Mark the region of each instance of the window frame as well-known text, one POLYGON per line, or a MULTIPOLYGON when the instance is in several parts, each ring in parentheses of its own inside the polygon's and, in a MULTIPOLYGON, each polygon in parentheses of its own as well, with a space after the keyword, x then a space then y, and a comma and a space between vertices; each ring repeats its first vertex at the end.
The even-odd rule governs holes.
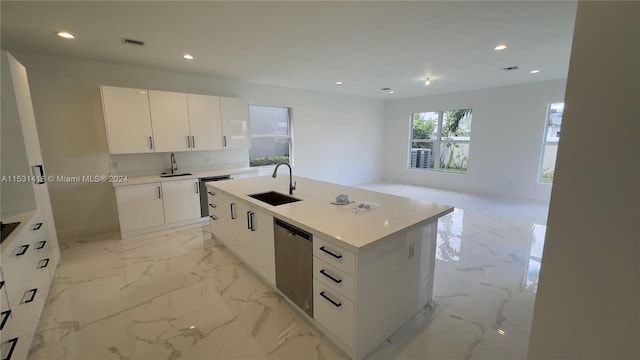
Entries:
POLYGON ((444 143, 463 144, 467 144, 470 151, 470 134, 468 140, 460 140, 448 138, 443 135, 444 116, 446 112, 464 110, 469 110, 472 118, 473 116, 473 109, 469 107, 470 108, 464 108, 452 110, 426 111, 412 112, 410 118, 409 147, 407 155, 407 169, 409 170, 430 171, 464 175, 469 173, 469 161, 467 158, 467 166, 466 171, 453 171, 448 168, 441 168, 441 164, 440 160, 442 147, 444 143), (413 139, 414 119, 416 114, 421 114, 423 113, 437 113, 438 115, 436 126, 435 139, 413 139), (433 143, 432 150, 433 148, 432 156, 433 168, 428 168, 411 167, 411 153, 413 148, 412 145, 419 142, 424 143, 433 143))
MULTIPOLYGON (((294 147, 293 132, 293 108, 286 106, 268 105, 250 104, 248 108, 255 107, 270 108, 287 109, 288 117, 288 122, 287 127, 288 131, 288 135, 273 134, 271 135, 254 135, 250 133, 250 138, 252 142, 255 139, 259 140, 261 139, 284 140, 288 140, 289 155, 289 159, 288 163, 293 167, 294 159, 293 151, 294 147)), ((254 168, 262 168, 275 167, 276 164, 263 165, 259 165, 251 166, 251 149, 249 149, 249 167, 254 168)), ((250 121, 254 121, 251 118, 250 121)))

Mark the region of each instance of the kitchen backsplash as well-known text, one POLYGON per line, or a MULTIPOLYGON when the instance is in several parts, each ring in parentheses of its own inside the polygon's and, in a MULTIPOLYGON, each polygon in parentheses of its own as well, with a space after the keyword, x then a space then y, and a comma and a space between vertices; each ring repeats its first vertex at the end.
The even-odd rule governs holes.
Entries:
MULTIPOLYGON (((248 167, 248 149, 243 149, 239 150, 229 150, 186 152, 174 152, 178 168, 178 172, 183 172, 214 169, 248 167)), ((122 154, 109 156, 111 160, 110 167, 112 173, 130 176, 139 176, 156 175, 170 171, 170 153, 145 153, 143 154, 122 154)))

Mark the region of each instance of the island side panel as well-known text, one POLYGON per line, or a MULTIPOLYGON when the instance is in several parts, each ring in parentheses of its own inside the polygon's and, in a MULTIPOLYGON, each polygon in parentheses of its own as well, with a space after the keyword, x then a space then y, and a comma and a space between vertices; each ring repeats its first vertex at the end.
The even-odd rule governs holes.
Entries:
POLYGON ((357 256, 355 318, 355 345, 353 358, 359 360, 366 356, 432 300, 435 258, 435 249, 437 237, 437 220, 404 230, 363 250, 357 256))

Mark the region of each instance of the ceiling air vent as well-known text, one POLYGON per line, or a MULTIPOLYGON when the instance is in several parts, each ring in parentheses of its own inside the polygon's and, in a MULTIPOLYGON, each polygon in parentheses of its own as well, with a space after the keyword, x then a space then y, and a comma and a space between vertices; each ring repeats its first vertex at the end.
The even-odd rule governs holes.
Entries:
POLYGON ((502 70, 507 71, 519 70, 518 69, 520 68, 517 66, 509 66, 511 67, 506 67, 502 68, 502 70))
POLYGON ((126 38, 122 38, 122 43, 126 45, 138 46, 143 47, 144 45, 144 41, 137 40, 126 38))

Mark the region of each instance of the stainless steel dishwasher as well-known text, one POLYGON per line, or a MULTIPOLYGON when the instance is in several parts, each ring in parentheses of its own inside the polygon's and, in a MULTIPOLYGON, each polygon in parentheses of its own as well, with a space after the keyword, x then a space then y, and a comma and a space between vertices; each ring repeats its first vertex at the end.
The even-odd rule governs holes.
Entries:
POLYGON ((276 283, 277 288, 299 307, 313 318, 313 259, 312 234, 304 231, 278 219, 274 219, 274 224, 276 283))

